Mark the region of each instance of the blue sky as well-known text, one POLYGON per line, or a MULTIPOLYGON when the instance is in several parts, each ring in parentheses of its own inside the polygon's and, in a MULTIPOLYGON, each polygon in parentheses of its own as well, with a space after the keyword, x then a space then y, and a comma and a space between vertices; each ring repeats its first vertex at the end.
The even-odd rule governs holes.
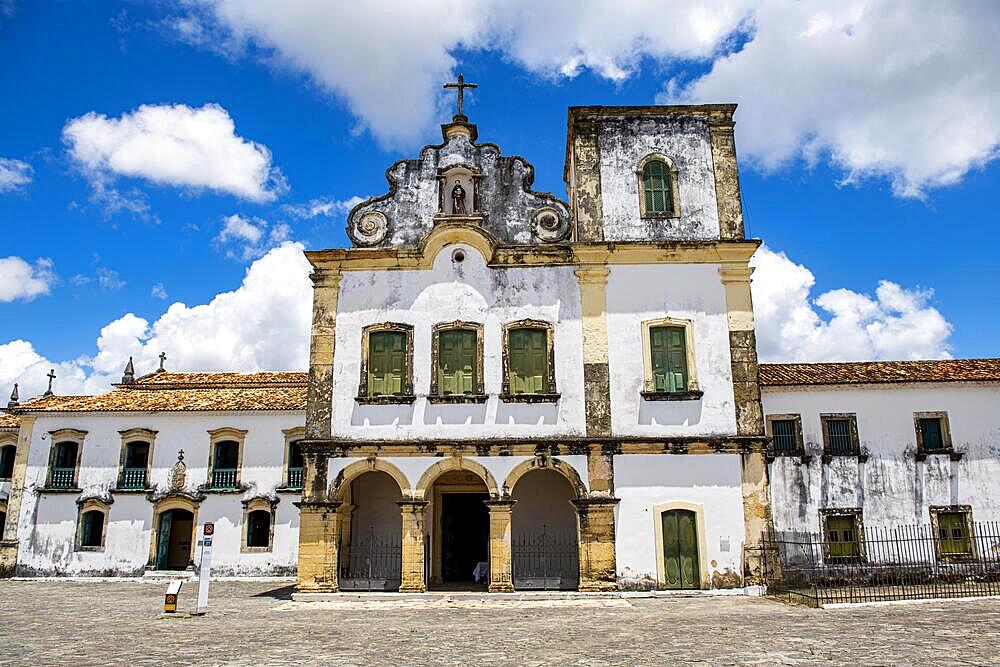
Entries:
MULTIPOLYGON (((829 95, 832 102, 813 104, 796 97, 796 80, 768 66, 764 46, 781 53, 781 37, 767 21, 768 4, 741 3, 695 44, 670 44, 669 36, 629 35, 629 22, 608 27, 613 39, 582 25, 564 46, 542 43, 514 16, 501 36, 476 42, 477 33, 426 36, 405 46, 431 54, 410 60, 408 51, 370 56, 371 43, 325 54, 322 38, 310 43, 310 24, 331 18, 325 9, 312 18, 306 3, 283 35, 269 33, 274 6, 241 24, 228 13, 226 0, 187 3, 92 2, 8 3, 0 17, 0 157, 29 180, 0 187, 0 217, 4 230, 0 256, 23 259, 32 273, 0 269, 0 276, 45 287, 0 287, 0 381, 38 382, 41 366, 60 365, 73 388, 93 390, 89 377, 112 373, 118 361, 94 359, 131 353, 151 360, 154 335, 134 323, 121 345, 96 343, 101 329, 131 313, 153 325, 175 301, 190 309, 240 288, 250 264, 289 239, 310 248, 345 246, 344 218, 350 199, 383 193, 385 167, 440 139, 435 124, 446 119, 448 99, 437 89, 442 79, 460 71, 481 87, 470 95, 467 110, 482 138, 534 163, 537 188, 566 196, 562 176, 567 106, 651 104, 660 101, 740 102, 737 134, 747 228, 774 252, 757 272, 774 286, 754 298, 771 302, 769 356, 820 358, 863 356, 998 356, 994 333, 1000 323, 992 277, 1000 270, 995 232, 996 134, 976 129, 998 125, 997 49, 963 60, 961 44, 992 9, 986 4, 968 3, 940 44, 923 45, 953 68, 965 62, 980 69, 952 73, 962 81, 931 95, 913 72, 883 72, 873 84, 864 68, 848 62, 817 90, 801 89, 801 96, 829 95), (63 131, 89 112, 112 120, 131 117, 141 105, 184 105, 194 110, 216 104, 235 123, 233 142, 253 142, 269 159, 265 199, 156 177, 159 154, 128 173, 84 163, 63 131), (261 238, 219 237, 231 215, 258 231, 261 238), (142 205, 141 213, 115 209, 100 188, 142 205), (905 305, 893 311, 893 294, 875 295, 881 281, 892 281, 905 305), (307 217, 292 209, 328 201, 330 214, 307 217), (865 338, 864 355, 839 349, 856 334, 865 338), (955 149, 918 152, 913 145, 932 140, 955 149), (400 95, 363 92, 374 78, 400 95), (787 313, 797 307, 809 321, 789 324, 787 313), (851 92, 867 86, 882 93, 858 98, 851 92), (317 44, 318 52, 298 52, 301 43, 317 44), (868 129, 854 137, 852 118, 868 129), (748 83, 738 67, 761 77, 748 83), (306 36, 296 42, 296 20, 306 36)), ((178 364, 252 369, 296 362, 264 351, 238 360, 223 348, 197 356, 174 352, 178 364)), ((919 10, 905 17, 879 10, 842 20, 858 22, 836 38, 877 30, 879 21, 910 21, 917 36, 927 26, 919 10)), ((803 70, 826 56, 819 48, 796 60, 803 70)), ((860 46, 878 63, 880 55, 870 39, 860 46)), ((275 334, 306 336, 306 325, 297 334, 276 325, 275 334)), ((888 48, 898 56, 908 47, 905 40, 888 48)), ((266 317, 282 318, 280 300, 266 317)))

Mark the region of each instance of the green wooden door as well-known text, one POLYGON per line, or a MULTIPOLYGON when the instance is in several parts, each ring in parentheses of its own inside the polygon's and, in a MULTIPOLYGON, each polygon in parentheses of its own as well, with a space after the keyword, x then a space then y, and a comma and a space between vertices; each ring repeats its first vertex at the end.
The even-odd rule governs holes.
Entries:
POLYGON ((692 510, 669 510, 661 514, 665 584, 668 589, 700 589, 698 546, 696 516, 692 510))
POLYGON ((167 511, 160 514, 159 523, 157 534, 156 561, 155 565, 156 569, 161 570, 166 568, 168 559, 173 511, 167 511))

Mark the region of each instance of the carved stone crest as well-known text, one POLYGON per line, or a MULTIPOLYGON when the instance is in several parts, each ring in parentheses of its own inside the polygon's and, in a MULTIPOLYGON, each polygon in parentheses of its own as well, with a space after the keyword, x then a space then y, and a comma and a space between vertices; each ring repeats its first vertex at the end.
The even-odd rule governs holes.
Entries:
POLYGON ((171 470, 169 478, 169 491, 181 491, 186 485, 186 465, 183 461, 184 457, 183 449, 178 452, 178 459, 171 470))
POLYGON ((368 211, 360 216, 352 226, 348 230, 351 237, 356 244, 362 246, 369 246, 377 244, 384 240, 388 232, 388 220, 384 213, 377 211, 368 211))

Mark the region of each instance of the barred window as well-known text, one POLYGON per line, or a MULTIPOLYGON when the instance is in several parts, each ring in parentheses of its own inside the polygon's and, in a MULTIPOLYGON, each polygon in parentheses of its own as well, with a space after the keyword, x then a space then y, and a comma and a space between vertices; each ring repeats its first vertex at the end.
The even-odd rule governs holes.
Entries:
POLYGON ((797 438, 796 420, 792 419, 776 419, 771 421, 772 431, 772 435, 775 451, 778 453, 789 453, 794 452, 798 449, 797 438))

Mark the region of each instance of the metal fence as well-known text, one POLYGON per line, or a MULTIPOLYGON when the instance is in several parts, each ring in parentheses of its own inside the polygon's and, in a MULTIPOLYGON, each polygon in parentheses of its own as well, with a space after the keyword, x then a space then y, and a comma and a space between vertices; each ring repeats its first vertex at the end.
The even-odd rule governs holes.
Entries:
POLYGON ((971 597, 1000 595, 1000 523, 996 522, 969 523, 969 534, 958 541, 934 526, 920 525, 865 529, 847 551, 843 542, 833 543, 816 534, 788 533, 765 533, 763 537, 763 574, 769 593, 792 601, 817 606, 834 603, 852 603, 933 598, 971 597))
POLYGON ((350 544, 341 547, 339 585, 341 590, 388 591, 399 589, 401 581, 401 564, 402 544, 400 535, 384 534, 375 534, 373 527, 368 533, 354 536, 350 544))
POLYGON ((535 533, 519 533, 512 536, 512 568, 513 584, 516 589, 534 589, 547 590, 574 589, 578 587, 579 573, 579 550, 576 531, 550 531, 543 525, 541 530, 535 533))

